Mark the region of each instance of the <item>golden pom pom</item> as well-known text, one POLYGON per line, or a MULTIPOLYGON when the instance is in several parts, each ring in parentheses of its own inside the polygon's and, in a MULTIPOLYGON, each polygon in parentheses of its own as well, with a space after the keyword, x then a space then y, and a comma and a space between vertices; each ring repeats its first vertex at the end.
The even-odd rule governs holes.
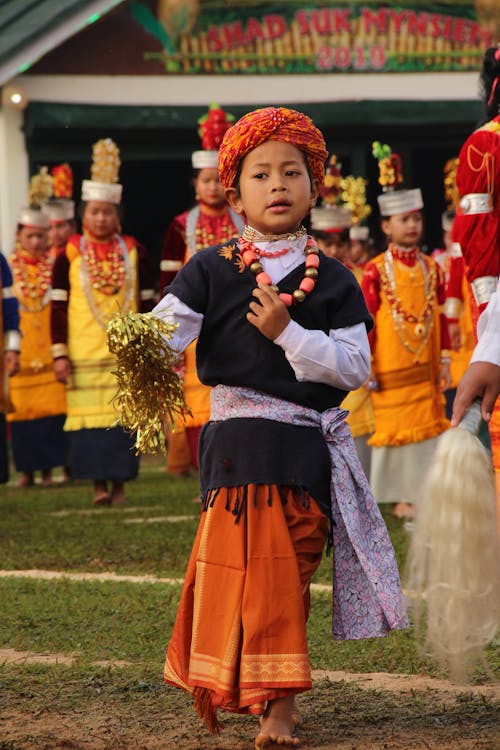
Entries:
POLYGON ((342 194, 341 196, 347 207, 351 210, 353 218, 353 223, 357 224, 363 221, 371 212, 371 208, 366 201, 366 190, 367 180, 361 177, 355 177, 351 175, 342 179, 342 194))
POLYGON ((40 168, 39 173, 33 176, 30 181, 28 199, 29 205, 33 208, 40 208, 51 198, 53 191, 53 177, 48 173, 48 168, 45 166, 40 168))
POLYGON ((174 371, 179 355, 167 343, 176 327, 148 313, 118 313, 112 318, 107 327, 108 348, 117 358, 116 368, 113 373, 116 377, 118 390, 113 402, 118 415, 116 423, 135 436, 136 453, 155 453, 166 450, 162 421, 166 418, 173 424, 175 416, 190 413, 185 401, 181 377, 174 371))
POLYGON ((110 184, 117 183, 119 176, 119 169, 121 165, 119 149, 115 142, 109 138, 98 140, 93 146, 92 159, 91 178, 93 181, 110 184))

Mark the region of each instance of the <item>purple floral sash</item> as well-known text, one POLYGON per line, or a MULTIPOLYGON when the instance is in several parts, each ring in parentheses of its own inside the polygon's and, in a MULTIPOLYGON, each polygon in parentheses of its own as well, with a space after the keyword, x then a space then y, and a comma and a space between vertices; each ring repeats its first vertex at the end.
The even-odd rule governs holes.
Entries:
POLYGON ((333 638, 346 640, 382 636, 393 630, 407 627, 406 602, 401 590, 399 575, 392 545, 385 525, 359 461, 350 429, 344 420, 349 413, 339 408, 332 408, 322 413, 251 389, 218 385, 211 390, 211 421, 219 421, 235 418, 263 418, 298 426, 319 427, 326 441, 331 455, 331 508, 333 523, 334 564, 333 583, 333 638))

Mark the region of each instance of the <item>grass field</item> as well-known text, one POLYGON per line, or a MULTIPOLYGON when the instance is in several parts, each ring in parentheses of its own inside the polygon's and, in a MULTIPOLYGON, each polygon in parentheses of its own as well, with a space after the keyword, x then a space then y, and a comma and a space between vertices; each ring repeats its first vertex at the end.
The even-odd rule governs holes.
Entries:
MULTIPOLYGON (((229 718, 223 740, 209 738, 191 712, 189 696, 162 685, 163 658, 175 616, 183 574, 201 509, 193 500, 198 491, 195 478, 173 479, 165 475, 163 459, 146 457, 138 480, 128 486, 126 506, 93 510, 90 504, 91 489, 85 482, 51 488, 1 488, 0 541, 0 710, 0 750, 55 748, 138 749, 251 748, 249 719, 229 718), (102 580, 105 575, 125 576, 124 580, 102 580), (52 571, 66 576, 53 579, 43 577, 52 571), (77 574, 90 575, 81 581, 77 574)), ((430 686, 396 692, 386 689, 364 690, 358 685, 321 678, 312 694, 302 698, 308 711, 303 747, 313 748, 445 748, 450 737, 456 738, 450 747, 496 749, 498 705, 487 693, 466 689, 437 698, 430 686), (408 744, 407 728, 425 737, 424 744, 408 744)), ((312 669, 365 674, 381 672, 422 678, 439 677, 434 666, 416 652, 412 630, 392 634, 389 638, 341 643, 331 640, 331 559, 324 559, 316 576, 309 627, 312 669)), ((386 519, 401 567, 404 563, 409 538, 401 523, 389 515, 386 519)), ((490 684, 492 675, 500 677, 500 650, 492 645, 488 653, 490 675, 480 670, 473 679, 477 686, 490 684)))

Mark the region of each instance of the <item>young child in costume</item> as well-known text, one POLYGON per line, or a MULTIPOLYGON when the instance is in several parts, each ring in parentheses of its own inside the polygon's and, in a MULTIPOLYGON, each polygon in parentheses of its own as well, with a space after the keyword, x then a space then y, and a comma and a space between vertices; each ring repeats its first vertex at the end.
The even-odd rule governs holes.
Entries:
POLYGON ((446 317, 439 311, 444 302, 444 279, 437 263, 420 252, 419 245, 423 232, 422 201, 421 189, 403 190, 394 189, 402 180, 399 157, 387 146, 374 142, 374 154, 379 160, 381 184, 388 190, 378 198, 383 230, 388 240, 388 248, 366 265, 362 285, 368 308, 376 323, 371 338, 372 360, 372 380, 377 387, 371 392, 375 421, 375 431, 369 442, 373 446, 370 483, 378 503, 393 503, 393 513, 399 517, 412 517, 419 498, 422 468, 428 464, 434 450, 437 436, 449 426, 445 416, 443 391, 449 386, 449 338, 446 317))
POLYGON ((118 146, 110 139, 101 139, 93 145, 92 179, 82 181, 82 234, 74 234, 54 262, 51 314, 52 354, 55 377, 67 386, 67 416, 64 429, 69 435, 71 476, 75 479, 90 479, 94 486, 93 505, 123 504, 125 482, 136 477, 139 465, 138 458, 134 453, 132 439, 120 426, 114 426, 115 416, 113 402, 116 386, 113 370, 116 361, 107 348, 106 325, 118 309, 127 312, 140 309, 145 312, 151 309, 154 296, 146 252, 133 237, 121 233, 119 209, 123 187, 118 182, 120 160, 118 146))
POLYGON ((22 488, 32 486, 35 482, 35 473, 40 472, 42 486, 51 486, 53 468, 65 465, 67 456, 67 438, 63 429, 66 412, 66 396, 64 386, 57 382, 52 369, 50 322, 51 277, 56 253, 48 244, 49 219, 43 208, 52 192, 52 180, 45 166, 30 180, 29 205, 19 210, 15 250, 8 258, 12 272, 14 293, 19 301, 20 325, 22 340, 19 372, 10 384, 10 392, 13 408, 6 418, 10 424, 12 452, 17 471, 21 474, 16 486, 22 488))
POLYGON ((362 385, 369 373, 368 329, 372 323, 352 272, 322 254, 300 224, 315 203, 323 180, 326 151, 323 136, 306 115, 284 108, 266 108, 249 113, 228 130, 219 149, 219 173, 229 205, 248 221, 240 239, 196 253, 180 271, 152 315, 179 324, 169 344, 180 352, 197 337, 197 368, 201 381, 211 386, 211 417, 200 438, 200 475, 203 507, 165 665, 165 681, 192 693, 196 709, 211 731, 218 731, 217 709, 262 716, 255 748, 295 747, 300 743, 295 734, 299 716, 294 695, 312 688, 306 633, 310 580, 319 563, 330 529, 335 556, 334 607, 334 637, 341 639, 377 636, 407 626, 398 573, 388 534, 361 468, 343 410, 338 408, 349 389, 362 385))
POLYGON ((349 229, 352 224, 352 212, 341 200, 342 182, 341 165, 337 160, 336 155, 331 155, 327 167, 323 185, 320 191, 322 205, 312 209, 310 217, 311 233, 321 251, 329 257, 335 258, 346 265, 349 252, 349 229))

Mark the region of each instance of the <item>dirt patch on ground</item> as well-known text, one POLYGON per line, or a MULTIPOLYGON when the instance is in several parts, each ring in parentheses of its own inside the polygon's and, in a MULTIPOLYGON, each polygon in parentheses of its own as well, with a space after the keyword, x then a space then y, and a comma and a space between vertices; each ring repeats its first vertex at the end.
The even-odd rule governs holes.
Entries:
MULTIPOLYGON (((59 705, 54 698, 31 693, 29 682, 23 691, 9 691, 8 679, 1 686, 7 688, 2 707, 0 750, 174 750, 253 750, 257 725, 257 718, 223 715, 224 729, 219 736, 210 736, 193 713, 189 696, 180 691, 157 685, 131 685, 106 689, 105 683, 85 684, 86 698, 80 702, 78 692, 83 687, 75 684, 75 694, 71 708, 62 701, 59 705), (89 689, 93 693, 89 702, 89 689)), ((313 691, 300 697, 300 706, 305 718, 300 730, 301 750, 498 750, 500 743, 500 704, 473 690, 458 693, 426 687, 422 689, 404 688, 401 693, 367 687, 364 675, 358 677, 365 682, 364 689, 344 681, 331 682, 324 679, 316 683, 313 691)))
MULTIPOLYGON (((327 682, 334 683, 346 682, 364 690, 376 690, 405 693, 431 690, 441 695, 443 700, 453 698, 458 695, 479 695, 491 701, 500 701, 500 684, 484 685, 459 685, 447 681, 424 676, 383 673, 351 673, 343 671, 313 670, 312 675, 315 683, 327 682)), ((0 664, 36 664, 72 666, 78 659, 79 655, 70 655, 62 653, 40 653, 28 651, 20 651, 10 648, 2 648, 0 652, 0 664)), ((132 666, 131 662, 123 660, 98 660, 91 665, 108 668, 116 668, 132 666)))

